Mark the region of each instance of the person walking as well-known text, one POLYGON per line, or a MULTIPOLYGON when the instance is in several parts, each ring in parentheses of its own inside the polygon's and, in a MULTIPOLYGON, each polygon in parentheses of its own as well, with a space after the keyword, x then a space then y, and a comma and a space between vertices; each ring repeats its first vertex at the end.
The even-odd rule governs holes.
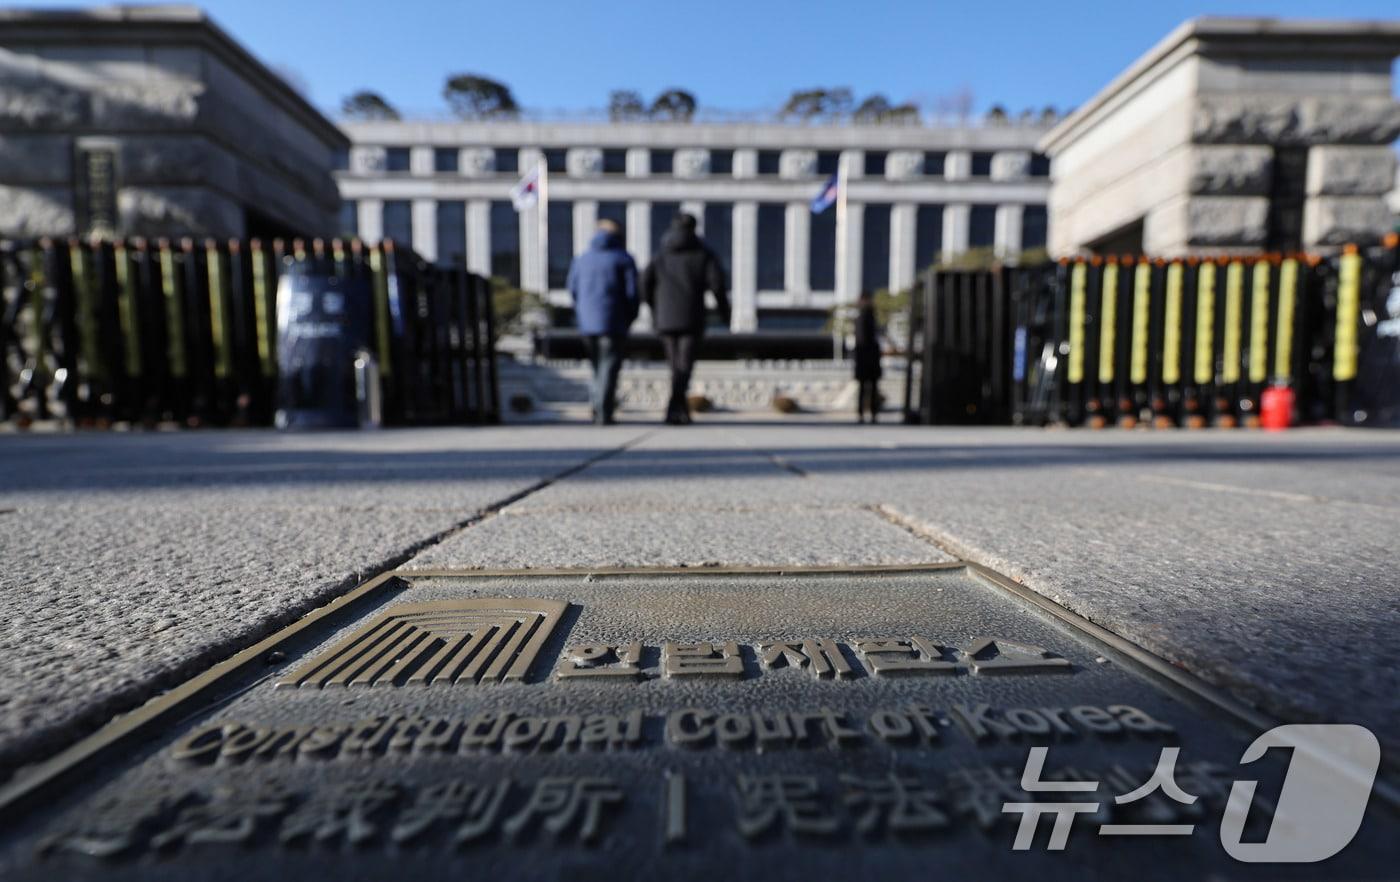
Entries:
POLYGON ((863 291, 857 301, 857 314, 855 322, 854 371, 858 387, 858 423, 864 423, 867 412, 871 423, 877 423, 880 406, 878 382, 882 375, 881 353, 876 319, 872 297, 868 291, 863 291))
POLYGON ((576 257, 570 265, 567 283, 573 301, 578 328, 584 342, 594 372, 591 396, 594 423, 607 426, 614 422, 617 384, 626 348, 629 328, 638 313, 640 303, 636 265, 624 247, 620 229, 615 222, 605 219, 600 222, 588 250, 576 257))
POLYGON ((660 252, 647 267, 642 277, 643 299, 652 309, 655 330, 660 335, 671 372, 671 391, 665 420, 666 424, 687 424, 691 422, 687 395, 694 364, 705 329, 705 294, 707 290, 714 295, 719 313, 727 325, 731 316, 725 275, 718 258, 696 233, 696 219, 691 214, 679 213, 662 239, 660 252))

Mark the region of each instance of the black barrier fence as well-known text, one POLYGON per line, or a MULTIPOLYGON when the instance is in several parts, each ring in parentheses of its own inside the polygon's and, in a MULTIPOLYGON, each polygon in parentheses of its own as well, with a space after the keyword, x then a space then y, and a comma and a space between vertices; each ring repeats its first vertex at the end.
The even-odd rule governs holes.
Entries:
POLYGON ((1266 389, 1287 388, 1292 394, 1290 422, 1400 424, 1400 250, 1391 236, 1384 247, 1363 252, 1350 247, 1337 257, 1276 256, 1166 260, 1099 258, 1028 267, 967 271, 931 270, 911 300, 909 361, 905 399, 906 420, 925 424, 1134 425, 1145 420, 1159 426, 1255 425, 1266 389))
POLYGON ((461 268, 435 266, 390 241, 371 246, 356 240, 76 240, 0 241, 0 420, 64 419, 78 426, 175 421, 187 425, 268 425, 274 418, 278 373, 278 283, 281 276, 298 272, 350 279, 371 298, 369 349, 377 360, 384 423, 391 425, 460 424, 496 421, 499 413, 490 282, 461 268))

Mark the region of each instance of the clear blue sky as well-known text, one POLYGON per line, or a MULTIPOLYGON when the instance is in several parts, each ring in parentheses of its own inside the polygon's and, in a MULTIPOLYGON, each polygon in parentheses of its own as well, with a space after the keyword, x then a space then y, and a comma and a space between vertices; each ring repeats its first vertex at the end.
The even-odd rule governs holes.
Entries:
MULTIPOLYGON (((1262 15, 1309 18, 1397 18, 1397 0, 1226 0, 1217 4, 1161 0, 956 0, 704 0, 700 2, 609 0, 530 2, 523 0, 209 0, 203 5, 223 27, 269 65, 295 73, 316 105, 333 110, 344 96, 360 88, 374 89, 405 111, 437 111, 443 79, 450 72, 481 73, 508 83, 523 106, 540 109, 603 108, 610 89, 635 88, 648 97, 669 86, 692 90, 702 106, 739 110, 774 108, 796 87, 849 85, 859 97, 878 90, 894 101, 931 99, 970 86, 980 111, 997 102, 1011 110, 1080 104, 1181 21, 1202 14, 1262 15)), ((21 0, 18 5, 46 7, 93 4, 21 0)))

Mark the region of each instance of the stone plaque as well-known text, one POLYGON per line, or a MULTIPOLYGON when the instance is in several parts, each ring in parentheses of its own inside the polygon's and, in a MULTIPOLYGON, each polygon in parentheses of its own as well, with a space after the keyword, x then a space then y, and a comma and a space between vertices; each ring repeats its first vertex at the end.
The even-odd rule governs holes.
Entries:
POLYGON ((1235 780, 1257 781, 1243 836, 1257 842, 1268 835, 1288 756, 1240 764, 1261 723, 1177 672, 973 567, 936 565, 907 569, 454 574, 404 572, 381 578, 153 703, 1 791, 0 877, 8 879, 545 878, 915 878, 934 877, 1139 878, 1383 876, 1392 816, 1378 799, 1352 845, 1321 866, 1236 863, 1222 847, 1221 820, 1235 780))
POLYGON ((116 234, 118 223, 118 209, 117 148, 115 144, 97 142, 93 143, 80 143, 76 150, 75 220, 78 231, 83 234, 109 237, 116 234))

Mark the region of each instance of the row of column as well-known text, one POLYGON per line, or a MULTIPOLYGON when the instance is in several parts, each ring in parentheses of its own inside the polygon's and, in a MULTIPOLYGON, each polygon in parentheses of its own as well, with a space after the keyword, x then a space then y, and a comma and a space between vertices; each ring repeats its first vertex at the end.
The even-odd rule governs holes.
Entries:
MULTIPOLYGON (((732 203, 730 271, 733 308, 732 329, 738 333, 757 329, 758 287, 758 201, 736 201, 732 203)), ((787 202, 785 220, 784 277, 789 306, 813 305, 809 274, 811 212, 807 201, 787 202)), ((892 203, 890 220, 889 289, 900 290, 913 286, 916 277, 917 203, 892 203)), ((541 250, 539 206, 518 214, 521 288, 534 291, 544 290, 546 266, 541 250)), ((464 246, 469 270, 490 276, 492 251, 489 199, 466 201, 466 238, 464 246)), ((860 290, 863 276, 864 203, 848 204, 844 234, 846 248, 845 279, 836 278, 837 296, 852 297, 860 290)), ((651 260, 651 200, 627 201, 625 244, 641 268, 651 260)), ((437 237, 437 199, 411 200, 413 249, 426 259, 435 260, 440 252, 437 237)), ((941 252, 948 256, 969 250, 971 204, 944 204, 941 227, 941 252)), ((1024 205, 1003 204, 996 207, 994 248, 999 255, 1011 256, 1021 252, 1024 205)), ((572 204, 572 250, 576 255, 588 247, 597 223, 598 201, 576 199, 572 204)), ((383 200, 362 199, 357 206, 359 238, 375 242, 383 236, 383 200)), ((685 200, 680 209, 695 216, 703 224, 705 203, 685 200)))

